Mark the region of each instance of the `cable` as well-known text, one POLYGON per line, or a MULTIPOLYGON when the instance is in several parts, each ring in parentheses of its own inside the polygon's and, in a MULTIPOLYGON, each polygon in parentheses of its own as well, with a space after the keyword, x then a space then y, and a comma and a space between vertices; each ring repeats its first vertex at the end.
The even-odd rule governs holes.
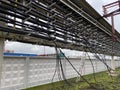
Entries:
POLYGON ((65 58, 69 63, 76 72, 79 76, 80 75, 81 78, 90 86, 94 88, 84 77, 80 74, 74 66, 70 61, 61 50, 62 49, 59 49, 62 54, 63 54, 65 58))
POLYGON ((88 53, 86 52, 91 63, 93 71, 93 76, 96 83, 97 81, 95 75, 95 69, 92 61, 88 53))
MULTIPOLYGON (((77 70, 74 66, 70 61, 65 55, 60 48, 58 48, 61 54, 63 55, 68 62, 76 72, 78 75, 80 75, 81 78, 90 86, 92 87, 95 88, 93 85, 91 85, 91 83, 90 83, 79 73, 79 71, 77 71, 77 70)), ((57 58, 60 58, 58 57, 57 44, 54 41, 55 47, 57 52, 57 58)), ((67 81, 68 84, 68 82, 67 79, 64 77, 65 81, 67 81)), ((63 72, 63 70, 62 71, 63 72)), ((64 76, 66 76, 64 75, 64 76)))
POLYGON ((71 86, 73 85, 69 82, 68 81, 66 78, 66 76, 65 76, 62 63, 59 52, 56 46, 55 45, 56 55, 56 64, 55 71, 53 75, 52 81, 52 83, 55 76, 56 72, 58 73, 58 77, 60 81, 64 80, 66 82, 64 83, 70 86, 71 86), (62 73, 62 77, 61 75, 62 73))
MULTIPOLYGON (((84 81, 88 84, 90 85, 88 86, 94 87, 92 88, 96 88, 93 86, 81 75, 74 66, 65 55, 62 51, 63 50, 59 49, 60 53, 62 53, 63 54, 65 58, 76 72, 77 72, 77 74, 81 76, 84 81)), ((97 59, 104 63, 107 67, 107 68, 110 67, 106 64, 105 60, 102 59, 101 61, 100 57, 96 54, 98 53, 95 53, 96 58, 99 58, 97 59)), ((92 62, 91 62, 93 69, 93 73, 95 73, 95 70, 92 62)), ((87 42, 86 46, 90 46, 90 47, 92 46, 88 43, 87 42)), ((90 61, 91 61, 89 54, 87 53, 90 61)), ((89 48, 90 53, 92 48, 93 49, 92 47, 91 49, 89 48)), ((95 81, 96 79, 94 74, 94 76, 95 81)), ((55 45, 57 44, 55 43, 54 41, 55 45)), ((96 51, 96 50, 95 49, 95 51, 96 51)), ((109 69, 108 70, 109 72, 109 69)), ((63 74, 63 76, 64 76, 64 75, 63 74)))
MULTIPOLYGON (((107 61, 102 58, 101 60, 99 56, 102 56, 97 54, 99 53, 95 53, 97 52, 95 48, 94 49, 91 47, 94 51, 95 55, 94 53, 94 57, 95 57, 103 63, 107 68, 108 72, 111 73, 111 69, 112 71, 111 67, 109 67, 105 61, 107 61)), ((111 78, 112 79, 113 79, 111 74, 110 74, 111 78)), ((92 51, 90 50, 89 48, 90 52, 92 51)))
MULTIPOLYGON (((83 69, 85 65, 85 61, 84 61, 81 59, 81 63, 82 63, 82 65, 80 65, 79 70, 80 73, 81 73, 82 76, 82 73, 83 73, 83 69)), ((76 78, 76 82, 80 81, 80 77, 79 76, 76 78)), ((84 59, 85 60, 85 59, 84 59)))
MULTIPOLYGON (((95 57, 99 60, 106 66, 109 73, 110 73, 111 69, 112 71, 111 67, 109 67, 105 61, 107 61, 102 58, 102 61, 100 58, 97 54, 96 48, 91 47, 93 46, 88 42, 88 40, 83 37, 83 38, 85 42, 84 42, 86 46, 87 47, 88 47, 89 52, 93 52, 94 50, 95 55, 94 53, 94 57, 95 57), (93 51, 91 51, 92 48, 93 51)), ((113 79, 111 75, 110 75, 112 79, 113 79)), ((85 50, 86 50, 86 49, 85 48, 85 50)))
MULTIPOLYGON (((89 84, 89 86, 93 87, 94 88, 87 80, 83 77, 82 76, 76 69, 73 65, 65 55, 61 50, 62 49, 58 49, 60 50, 60 53, 62 53, 66 59, 73 68, 77 73, 79 75, 83 78, 83 80, 89 84)), ((95 73, 95 70, 92 62, 91 63, 93 68, 93 72, 95 73)), ((96 82, 95 74, 94 75, 94 79, 96 82)), ((91 61, 90 56, 88 56, 90 60, 91 61)), ((106 65, 105 62, 104 64, 106 65)), ((56 43, 55 42, 55 44, 56 44, 56 43)))
POLYGON ((92 52, 94 51, 95 54, 94 55, 97 59, 104 63, 104 64, 107 68, 110 73, 110 71, 111 69, 102 58, 102 61, 99 56, 97 54, 96 48, 91 47, 93 46, 88 42, 88 40, 83 37, 83 38, 85 42, 84 42, 86 46, 87 46, 89 51, 92 52), (93 51, 91 51, 92 48, 93 51))

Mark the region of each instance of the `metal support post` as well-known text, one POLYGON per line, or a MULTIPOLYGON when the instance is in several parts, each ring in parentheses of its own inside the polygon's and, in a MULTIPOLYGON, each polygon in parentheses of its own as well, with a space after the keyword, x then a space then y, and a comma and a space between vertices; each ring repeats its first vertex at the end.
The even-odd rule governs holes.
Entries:
POLYGON ((2 69, 3 57, 4 44, 4 39, 2 38, 0 38, 0 87, 1 89, 1 85, 2 73, 2 69))
POLYGON ((115 64, 114 55, 112 55, 111 63, 111 67, 112 69, 110 73, 108 73, 112 76, 118 76, 118 74, 115 70, 115 64))
POLYGON ((29 84, 29 79, 28 81, 29 77, 28 79, 29 75, 29 63, 30 57, 26 57, 25 62, 25 77, 24 75, 25 79, 25 83, 24 81, 25 88, 28 88, 29 84))
POLYGON ((95 63, 96 67, 95 70, 96 68, 96 72, 98 72, 98 67, 96 66, 98 66, 97 62, 99 61, 95 59, 95 63))
MULTIPOLYGON (((79 59, 82 61, 80 63, 79 72, 81 75, 85 75, 85 66, 86 56, 86 52, 83 52, 83 57, 79 59)), ((81 77, 79 75, 76 79, 76 82, 79 82, 81 77)))
POLYGON ((64 57, 62 60, 62 61, 64 74, 67 79, 67 76, 66 73, 67 75, 66 70, 66 61, 64 57))
POLYGON ((112 70, 115 70, 115 63, 114 56, 112 54, 111 65, 112 70))
POLYGON ((83 64, 82 62, 83 66, 83 75, 87 74, 86 73, 85 65, 87 65, 85 63, 87 59, 86 57, 87 57, 85 50, 83 53, 83 58, 80 59, 83 59, 83 64))
MULTIPOLYGON (((111 19, 112 29, 112 37, 113 43, 116 41, 115 33, 114 24, 114 15, 111 15, 111 19)), ((114 43, 112 46, 112 52, 114 48, 113 49, 114 45, 114 43)), ((113 53, 114 53, 114 52, 113 51, 113 53)))

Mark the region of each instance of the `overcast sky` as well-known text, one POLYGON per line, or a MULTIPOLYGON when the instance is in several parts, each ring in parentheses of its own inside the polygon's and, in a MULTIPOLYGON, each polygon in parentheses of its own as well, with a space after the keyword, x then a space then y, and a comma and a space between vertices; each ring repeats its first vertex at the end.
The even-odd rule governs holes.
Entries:
MULTIPOLYGON (((103 11, 102 6, 116 1, 118 0, 86 0, 99 14, 100 14, 101 15, 103 15, 103 11)), ((120 15, 118 15, 113 18, 115 18, 114 23, 115 21, 115 28, 119 33, 120 31, 120 24, 119 26, 120 22, 120 15)), ((107 19, 106 19, 111 25, 111 19, 109 18, 107 19)), ((113 8, 114 11, 117 7, 114 7, 116 8, 113 8)), ((107 11, 110 12, 112 10, 107 11)))
MULTIPOLYGON (((21 53, 29 53, 44 54, 45 53, 46 54, 55 53, 55 52, 54 48, 47 47, 35 45, 29 44, 25 44, 17 42, 10 42, 6 41, 5 48, 5 50, 14 50, 14 52, 21 53)), ((114 0, 86 0, 91 6, 92 4, 92 7, 96 9, 99 13, 99 14, 103 15, 102 5, 103 5, 116 1, 114 0)), ((81 52, 66 50, 62 50, 68 55, 77 56, 81 54, 81 52)), ((115 26, 115 27, 120 33, 120 25, 117 24, 120 24, 120 15, 115 17, 115 23, 116 21, 115 26)), ((107 20, 110 22, 110 19, 107 20)))

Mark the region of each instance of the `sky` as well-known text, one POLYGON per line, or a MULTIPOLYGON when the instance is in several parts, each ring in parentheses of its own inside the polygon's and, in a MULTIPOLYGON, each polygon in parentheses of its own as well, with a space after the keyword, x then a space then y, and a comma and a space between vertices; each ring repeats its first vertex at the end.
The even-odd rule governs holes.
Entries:
MULTIPOLYGON (((26 44, 18 42, 16 42, 6 41, 5 44, 5 50, 14 50, 14 52, 21 53, 29 53, 42 54, 46 54, 55 53, 55 49, 50 47, 46 47, 38 45, 26 44)), ((102 6, 110 3, 115 1, 117 0, 86 0, 99 14, 103 15, 103 13, 102 6)), ((66 56, 78 56, 82 54, 82 52, 80 52, 72 50, 73 51, 69 50, 63 50, 64 53, 68 55, 66 56)), ((120 31, 120 24, 119 26, 120 22, 120 15, 115 17, 115 22, 118 22, 116 23, 115 24, 115 30, 116 28, 119 33, 120 31)), ((107 19, 106 19, 110 24, 110 18, 109 18, 107 19)))
MULTIPOLYGON (((113 2, 118 1, 116 0, 85 0, 100 14, 101 15, 103 15, 103 10, 102 6, 105 5, 106 5, 113 2)), ((120 34, 120 24, 119 26, 120 22, 120 15, 118 15, 114 17, 115 27, 115 28, 120 34)), ((111 25, 111 18, 110 17, 106 19, 111 25)), ((113 11, 111 10, 107 12, 113 11)), ((113 10, 115 10, 114 7, 113 10)), ((115 6, 115 8, 116 8, 116 7, 115 6)))

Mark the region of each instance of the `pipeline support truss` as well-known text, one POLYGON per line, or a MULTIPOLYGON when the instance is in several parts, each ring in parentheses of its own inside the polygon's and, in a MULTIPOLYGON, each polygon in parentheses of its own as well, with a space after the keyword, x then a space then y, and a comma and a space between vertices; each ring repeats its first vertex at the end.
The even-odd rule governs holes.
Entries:
MULTIPOLYGON (((90 7, 88 3, 82 0, 81 1, 77 0, 17 0, 17 3, 16 0, 0 0, 0 22, 7 24, 4 26, 0 25, 0 31, 5 33, 0 37, 5 37, 6 39, 19 41, 22 42, 36 44, 52 46, 55 46, 55 42, 56 43, 58 47, 63 48, 77 50, 82 51, 86 50, 94 53, 94 52, 111 55, 112 51, 112 40, 111 36, 112 36, 111 30, 111 26, 102 18, 103 19, 99 19, 97 18, 102 17, 91 7, 90 7), (91 48, 93 49, 91 51, 90 47, 91 48)), ((120 54, 120 36, 118 32, 117 35, 117 40, 115 44, 114 51, 115 55, 119 56, 120 54)))

